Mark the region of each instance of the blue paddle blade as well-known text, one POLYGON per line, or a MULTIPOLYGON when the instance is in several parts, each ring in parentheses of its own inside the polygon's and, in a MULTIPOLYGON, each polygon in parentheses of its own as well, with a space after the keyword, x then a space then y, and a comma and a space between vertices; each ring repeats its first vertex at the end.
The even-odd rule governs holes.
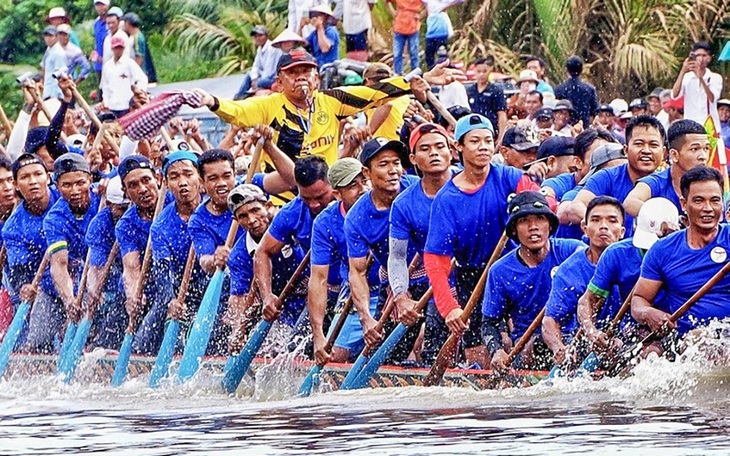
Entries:
POLYGON ((719 53, 718 61, 723 62, 721 61, 726 61, 730 60, 730 41, 728 41, 723 48, 720 54, 719 53))
POLYGON ((353 389, 353 385, 357 377, 360 373, 366 364, 368 359, 362 352, 358 357, 340 386, 340 390, 346 390, 353 389))
POLYGON ((248 370, 252 361, 262 345, 273 323, 263 320, 257 325, 250 338, 240 354, 238 355, 225 373, 222 383, 224 390, 229 394, 234 393, 238 387, 245 374, 248 370))
POLYGON ((547 379, 552 379, 557 377, 561 377, 563 376, 563 372, 561 368, 557 365, 554 365, 553 367, 548 374, 546 378, 547 379))
POLYGON ((115 369, 112 379, 111 385, 115 387, 121 386, 124 382, 126 377, 132 349, 133 334, 125 334, 122 345, 119 352, 115 369))
POLYGON ((173 357, 180 329, 180 323, 175 320, 169 320, 166 324, 163 340, 150 377, 149 386, 152 388, 157 388, 161 379, 167 376, 170 364, 173 357))
POLYGON ((67 354, 67 358, 65 361, 61 361, 64 369, 59 372, 64 375, 64 382, 69 383, 73 378, 76 366, 85 346, 91 327, 92 323, 87 314, 79 324, 67 354))
POLYGON ((395 348, 409 328, 400 322, 380 347, 363 368, 352 384, 351 389, 357 389, 364 388, 369 382, 372 377, 383 364, 395 348))
POLYGON ((64 337, 62 343, 58 360, 57 369, 57 373, 65 372, 66 368, 66 364, 68 361, 69 352, 78 327, 77 323, 72 322, 67 325, 64 337))
POLYGON ((584 360, 578 370, 577 374, 579 375, 582 373, 593 373, 597 368, 600 362, 600 360, 597 355, 592 351, 584 360))
POLYGON ((306 397, 310 395, 315 385, 318 375, 321 370, 321 366, 315 365, 310 370, 308 374, 300 386, 297 394, 301 397, 306 397))
POLYGON ((27 320, 27 316, 30 310, 30 303, 26 302, 22 302, 18 307, 11 323, 0 346, 0 378, 2 378, 9 362, 10 357, 14 348, 27 320))
POLYGON ((216 270, 208 285, 197 314, 187 342, 185 348, 178 372, 178 381, 182 383, 190 379, 197 371, 202 359, 205 354, 212 330, 218 311, 219 304, 224 278, 224 272, 220 270, 216 270))

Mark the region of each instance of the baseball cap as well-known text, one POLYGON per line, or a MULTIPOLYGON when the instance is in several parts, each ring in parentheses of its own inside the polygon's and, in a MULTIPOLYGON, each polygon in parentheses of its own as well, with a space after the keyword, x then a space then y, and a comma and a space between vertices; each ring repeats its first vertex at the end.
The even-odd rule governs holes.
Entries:
POLYGON ((304 50, 302 49, 293 49, 281 56, 277 64, 277 74, 282 70, 286 71, 296 66, 305 65, 317 68, 317 63, 313 56, 304 50))
POLYGON ((126 44, 123 38, 118 36, 116 36, 111 39, 111 48, 113 49, 119 47, 124 47, 127 45, 126 44))
POLYGON ((419 125, 411 131, 409 141, 409 149, 413 152, 419 140, 425 135, 431 133, 435 133, 440 134, 446 138, 448 145, 449 135, 445 129, 440 125, 432 123, 425 123, 419 125))
POLYGON ((368 141, 364 144, 359 158, 361 163, 366 166, 368 165, 369 161, 382 151, 389 150, 394 151, 400 156, 402 167, 407 167, 409 163, 408 153, 405 145, 401 141, 395 140, 388 140, 382 137, 377 137, 368 141))
POLYGON ((537 159, 543 159, 552 156, 568 156, 575 155, 574 147, 575 143, 574 139, 572 137, 552 136, 541 143, 538 149, 537 155, 537 159))
POLYGON ((520 152, 538 148, 540 143, 537 131, 530 126, 515 126, 506 130, 502 141, 502 145, 516 150, 520 152))
POLYGON ((601 104, 596 111, 596 113, 604 112, 608 112, 612 114, 614 114, 614 110, 612 106, 608 104, 601 104))
POLYGON ((374 78, 380 77, 381 78, 386 78, 392 76, 392 71, 390 67, 386 64, 381 62, 373 62, 368 65, 364 70, 362 75, 363 79, 374 78))
POLYGON ((68 146, 70 146, 80 148, 83 146, 85 139, 86 141, 86 136, 82 134, 78 133, 77 134, 69 135, 66 140, 67 147, 68 146))
POLYGON ((596 148, 591 156, 591 165, 589 173, 584 177, 580 183, 582 185, 593 175, 598 171, 603 168, 606 163, 616 159, 626 158, 624 147, 618 143, 605 143, 596 148))
POLYGON ((54 7, 50 9, 46 20, 48 21, 48 20, 56 18, 66 18, 67 14, 63 7, 54 7))
POLYGON ((269 33, 268 29, 265 26, 261 25, 257 25, 251 30, 250 35, 250 36, 257 35, 268 35, 269 33))
POLYGON ((123 11, 120 7, 117 6, 110 8, 107 13, 107 16, 115 16, 121 19, 124 15, 123 11))
POLYGON ((162 162, 162 173, 166 176, 167 171, 172 164, 179 161, 187 160, 191 161, 196 168, 198 164, 198 156, 194 153, 188 150, 178 150, 165 156, 162 162))
POLYGON ((642 109, 648 107, 648 102, 644 99, 640 98, 636 98, 631 101, 629 105, 629 109, 642 109))
POLYGON ((56 159, 54 165, 54 174, 56 181, 63 175, 67 173, 79 171, 91 174, 90 168, 88 163, 83 156, 75 153, 65 153, 56 159))
POLYGON ((58 29, 54 26, 47 26, 43 31, 43 35, 46 36, 46 35, 51 36, 56 36, 58 32, 58 29))
POLYGON ((672 98, 662 104, 662 108, 666 110, 667 109, 671 108, 678 109, 684 109, 684 95, 681 96, 677 98, 672 98))
POLYGON ((547 107, 543 107, 535 111, 534 116, 535 119, 552 119, 553 115, 553 111, 552 108, 547 107))
POLYGON ((57 26, 57 33, 62 34, 70 35, 70 34, 72 30, 69 24, 64 23, 57 26))
POLYGON ((454 134, 455 140, 460 141, 468 133, 474 130, 483 129, 489 130, 494 137, 495 133, 494 128, 490 120, 479 114, 469 114, 459 119, 456 124, 454 134))
POLYGON ((646 98, 647 100, 651 98, 660 98, 661 94, 665 89, 664 89, 660 87, 656 87, 646 98))
POLYGON ((136 169, 150 169, 154 174, 154 170, 149 160, 145 156, 139 155, 132 155, 124 158, 120 163, 117 169, 119 175, 123 183, 127 175, 132 171, 136 169))
POLYGON ((632 242, 634 246, 640 249, 648 250, 659 238, 658 234, 661 233, 663 223, 667 223, 675 225, 679 225, 679 215, 678 210, 672 202, 665 198, 651 198, 644 203, 638 213, 636 228, 634 233, 632 242))
POLYGON ((45 165, 38 155, 34 154, 24 153, 19 156, 11 165, 11 171, 14 179, 17 179, 17 175, 19 170, 24 167, 35 164, 40 164, 45 169, 45 165))
POLYGON ((251 184, 244 184, 236 187, 229 193, 227 201, 228 207, 232 214, 235 214, 238 209, 247 204, 254 202, 260 202, 264 203, 268 201, 268 198, 264 192, 258 186, 251 184))
POLYGON ((356 159, 351 157, 346 157, 337 160, 329 169, 327 176, 331 186, 334 189, 345 187, 351 184, 357 176, 361 174, 363 169, 362 163, 356 159))
POLYGON ((717 105, 719 106, 721 105, 730 106, 730 99, 720 99, 719 101, 718 99, 717 105))
POLYGON ((124 192, 122 186, 121 176, 117 175, 110 179, 107 185, 106 194, 106 198, 109 203, 114 204, 129 204, 131 201, 127 197, 124 192))
POLYGON ((615 116, 619 116, 623 113, 627 111, 629 109, 628 104, 625 100, 617 98, 617 99, 612 100, 609 104, 613 109, 614 114, 615 116))
POLYGON ((100 4, 98 3, 108 6, 110 5, 110 0, 95 0, 94 3, 95 4, 100 4))

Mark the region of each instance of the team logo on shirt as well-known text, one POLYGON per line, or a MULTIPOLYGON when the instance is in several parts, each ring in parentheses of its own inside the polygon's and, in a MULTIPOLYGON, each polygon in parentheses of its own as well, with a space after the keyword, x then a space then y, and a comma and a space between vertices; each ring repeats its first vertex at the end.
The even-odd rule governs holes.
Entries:
POLYGON ((719 264, 725 262, 726 258, 727 258, 727 254, 726 250, 722 247, 718 246, 718 247, 713 248, 710 254, 712 261, 719 264))
POLYGON ((329 117, 327 113, 322 111, 319 111, 316 116, 316 120, 318 124, 323 125, 327 124, 329 120, 329 117))

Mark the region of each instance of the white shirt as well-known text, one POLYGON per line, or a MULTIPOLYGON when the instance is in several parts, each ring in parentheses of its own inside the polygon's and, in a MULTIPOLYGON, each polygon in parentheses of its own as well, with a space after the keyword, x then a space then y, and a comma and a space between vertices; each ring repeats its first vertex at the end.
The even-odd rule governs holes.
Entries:
POLYGON ((303 18, 308 18, 309 10, 314 7, 326 3, 322 0, 289 0, 288 5, 288 30, 298 34, 302 37, 308 37, 315 29, 311 24, 307 23, 302 29, 301 34, 299 31, 299 26, 303 18))
POLYGON ((105 37, 103 45, 103 63, 105 63, 112 58, 113 54, 111 47, 111 41, 113 37, 119 37, 125 40, 125 45, 124 56, 128 57, 132 57, 133 43, 132 39, 123 31, 120 27, 112 38, 111 34, 109 34, 105 37))
POLYGON ((113 58, 104 63, 102 69, 102 74, 100 86, 102 90, 103 102, 110 110, 121 111, 129 109, 131 99, 133 95, 131 87, 135 83, 141 90, 147 90, 148 78, 136 62, 127 56, 123 56, 116 62, 113 58))
POLYGON ((669 119, 669 114, 662 109, 655 117, 661 123, 665 129, 665 131, 669 128, 670 124, 669 119))
POLYGON ((343 29, 344 33, 349 35, 358 34, 371 28, 372 28, 371 9, 371 5, 375 4, 377 0, 342 0, 343 4, 343 29))
POLYGON ((465 87, 460 82, 456 81, 449 84, 442 86, 439 92, 438 97, 441 102, 447 109, 455 106, 470 107, 469 100, 465 87))
POLYGON ((706 94, 698 78, 694 72, 689 72, 684 75, 679 95, 684 94, 684 118, 693 120, 703 125, 710 114, 713 118, 717 127, 719 124, 719 117, 717 109, 717 101, 719 100, 722 90, 722 76, 707 69, 703 76, 703 80, 706 82, 714 96, 714 101, 709 103, 706 94))
POLYGON ((257 49, 256 55, 250 73, 251 80, 257 80, 262 77, 267 78, 272 77, 276 75, 276 69, 278 61, 282 54, 281 50, 271 46, 271 40, 267 40, 263 46, 257 49))

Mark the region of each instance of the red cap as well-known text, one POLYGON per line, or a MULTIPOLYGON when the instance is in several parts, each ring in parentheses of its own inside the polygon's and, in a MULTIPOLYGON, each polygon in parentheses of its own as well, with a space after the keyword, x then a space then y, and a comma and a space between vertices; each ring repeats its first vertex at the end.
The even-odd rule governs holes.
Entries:
POLYGON ((111 40, 111 47, 112 49, 118 47, 126 47, 126 45, 125 40, 121 37, 116 36, 118 37, 113 37, 111 40))
POLYGON ((683 95, 678 98, 675 99, 671 98, 668 100, 662 103, 662 108, 666 110, 667 109, 671 108, 680 109, 684 109, 684 95, 683 95))
POLYGON ((421 138, 425 135, 431 133, 435 133, 440 134, 446 138, 448 143, 450 137, 446 130, 440 125, 432 123, 425 123, 419 125, 411 131, 409 142, 409 146, 411 153, 414 153, 416 145, 421 138))

